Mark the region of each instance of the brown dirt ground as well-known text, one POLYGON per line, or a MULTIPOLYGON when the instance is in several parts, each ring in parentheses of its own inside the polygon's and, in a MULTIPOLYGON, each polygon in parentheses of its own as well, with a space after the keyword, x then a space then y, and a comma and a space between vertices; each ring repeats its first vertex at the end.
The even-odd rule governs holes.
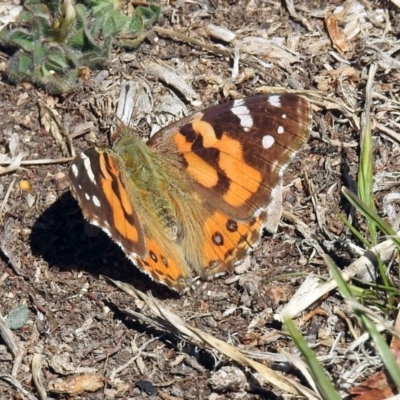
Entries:
MULTIPOLYGON (((275 235, 265 234, 262 242, 251 255, 249 266, 236 280, 229 276, 202 283, 188 293, 179 295, 151 281, 128 261, 120 249, 103 233, 88 227, 68 189, 67 163, 25 166, 12 173, 0 176, 0 229, 3 247, 0 253, 0 311, 3 316, 22 304, 29 308, 29 319, 23 328, 12 332, 24 354, 17 378, 26 391, 38 396, 31 373, 31 362, 34 354, 41 354, 44 361, 42 371, 45 384, 57 378, 65 378, 75 373, 91 373, 104 378, 104 386, 95 393, 87 392, 74 396, 52 394, 53 398, 218 399, 273 399, 285 394, 268 384, 217 389, 210 380, 223 366, 237 367, 235 363, 208 350, 195 347, 139 321, 127 320, 119 309, 136 309, 137 303, 101 276, 129 283, 142 291, 150 291, 163 306, 200 329, 246 350, 275 353, 282 349, 293 353, 295 347, 272 316, 286 303, 309 272, 328 275, 325 263, 290 223, 284 221, 275 235), (136 353, 133 346, 140 347, 151 338, 157 338, 145 346, 140 358, 118 373, 112 382, 106 380, 113 370, 128 362, 136 353), (269 316, 248 332, 249 323, 267 310, 269 316), (21 190, 21 180, 29 181, 32 191, 21 190), (10 197, 4 200, 9 187, 10 197)), ((235 46, 207 37, 205 31, 209 23, 227 27, 241 40, 247 37, 279 38, 287 49, 274 58, 272 51, 263 52, 260 44, 254 56, 265 63, 270 74, 280 81, 282 86, 294 89, 317 89, 346 103, 358 119, 363 109, 368 66, 372 61, 380 65, 374 79, 373 120, 385 125, 399 116, 389 99, 398 100, 399 62, 389 48, 400 32, 396 22, 397 11, 391 2, 343 2, 335 0, 294 3, 299 18, 291 16, 286 5, 278 1, 244 0, 235 1, 199 0, 195 1, 169 1, 157 26, 172 29, 208 44, 221 44, 231 51, 235 46), (342 32, 349 28, 346 11, 353 4, 359 4, 360 32, 344 34, 345 50, 329 38, 324 17, 341 5, 347 5, 344 15, 338 14, 338 27, 342 32), (384 64, 380 54, 385 54, 395 62, 389 66, 384 64)), ((92 80, 100 71, 92 71, 82 88, 69 95, 54 97, 28 84, 13 86, 4 78, 0 81, 0 153, 8 153, 10 131, 19 136, 19 151, 26 153, 25 160, 63 158, 60 147, 39 119, 38 98, 57 111, 65 129, 70 133, 82 123, 93 121, 91 133, 72 140, 77 153, 95 144, 105 144, 119 91, 110 91, 111 83, 118 89, 123 81, 135 78, 145 79, 150 88, 155 106, 172 89, 192 112, 195 108, 177 92, 147 73, 141 63, 150 59, 169 65, 193 87, 205 107, 230 99, 253 94, 260 86, 277 85, 265 73, 244 62, 240 62, 238 78, 231 79, 232 60, 190 43, 159 35, 157 45, 146 40, 134 53, 133 61, 128 61, 125 52, 115 50, 111 63, 103 69, 109 72, 106 84, 96 85, 92 80)), ((285 173, 284 207, 312 229, 316 239, 341 267, 347 266, 357 255, 346 243, 353 240, 337 216, 340 211, 349 212, 340 194, 342 186, 354 185, 357 176, 359 156, 359 130, 342 111, 315 106, 311 138, 285 173), (303 179, 306 175, 312 181, 324 229, 320 229, 310 195, 303 179)), ((331 347, 326 343, 340 335, 339 348, 344 350, 353 339, 344 320, 333 314, 332 308, 342 305, 340 296, 333 294, 317 305, 328 313, 318 313, 300 326, 319 357, 329 354, 331 347)), ((399 171, 399 148, 396 141, 374 131, 375 173, 399 171)), ((335 362, 326 361, 325 367, 334 382, 354 367, 355 361, 338 356, 335 362)), ((0 374, 12 371, 12 356, 0 339, 0 374)), ((272 367, 306 384, 298 370, 293 367, 267 363, 272 367)), ((13 387, 0 380, 0 398, 21 398, 13 387)), ((157 114, 154 110, 138 126, 141 133, 148 134, 157 114)), ((382 204, 389 190, 376 192, 377 207, 383 215, 382 204)), ((362 219, 355 216, 359 229, 366 229, 362 219)), ((244 370, 249 379, 252 372, 244 370)), ((7 54, 0 55, 5 63, 7 54)))

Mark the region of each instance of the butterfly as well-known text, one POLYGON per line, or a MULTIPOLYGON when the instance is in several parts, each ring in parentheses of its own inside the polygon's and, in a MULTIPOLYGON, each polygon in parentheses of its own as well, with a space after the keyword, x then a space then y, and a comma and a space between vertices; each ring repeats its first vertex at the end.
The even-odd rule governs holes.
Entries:
POLYGON ((264 226, 268 221, 268 206, 277 196, 284 170, 308 138, 310 114, 310 106, 307 100, 294 94, 264 94, 223 103, 193 114, 159 131, 146 142, 125 127, 120 127, 120 140, 112 147, 93 147, 80 154, 70 165, 69 175, 72 194, 77 200, 87 220, 105 231, 123 250, 130 260, 156 281, 180 292, 192 284, 194 272, 204 278, 212 277, 232 270, 259 241, 264 226))

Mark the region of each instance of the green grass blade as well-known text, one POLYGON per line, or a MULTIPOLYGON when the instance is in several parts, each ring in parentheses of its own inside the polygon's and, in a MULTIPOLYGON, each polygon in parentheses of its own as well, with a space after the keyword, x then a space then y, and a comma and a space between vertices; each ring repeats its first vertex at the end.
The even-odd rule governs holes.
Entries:
POLYGON ((313 378, 315 383, 316 384, 321 395, 324 399, 335 400, 340 400, 341 398, 328 377, 325 373, 323 368, 316 358, 315 354, 309 346, 308 346, 306 341, 291 319, 284 316, 283 319, 286 329, 289 333, 295 344, 302 354, 313 378))
MULTIPOLYGON (((358 188, 360 197, 362 200, 369 208, 374 209, 373 182, 373 166, 374 164, 371 129, 371 119, 370 110, 372 102, 372 84, 377 68, 376 64, 370 67, 366 91, 365 109, 361 121, 362 125, 360 149, 360 161, 358 179, 358 188)), ((377 236, 376 227, 373 220, 367 219, 367 224, 369 228, 369 232, 371 237, 371 241, 374 245, 377 244, 377 236)))
POLYGON ((378 215, 375 210, 368 206, 357 196, 347 188, 343 187, 342 192, 349 202, 365 217, 367 221, 373 221, 376 226, 386 235, 391 238, 396 245, 400 251, 400 239, 397 235, 393 228, 378 215))
POLYGON ((351 224, 342 214, 338 213, 337 215, 346 226, 357 239, 362 243, 363 243, 366 248, 370 248, 373 246, 372 245, 368 240, 364 238, 360 232, 352 225, 351 224))

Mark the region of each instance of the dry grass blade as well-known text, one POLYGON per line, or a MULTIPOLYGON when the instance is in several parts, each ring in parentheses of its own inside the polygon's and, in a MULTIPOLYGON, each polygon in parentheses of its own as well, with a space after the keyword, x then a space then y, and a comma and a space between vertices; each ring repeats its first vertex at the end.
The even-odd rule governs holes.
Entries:
MULTIPOLYGON (((28 391, 24 389, 19 381, 14 377, 10 375, 6 374, 0 374, 0 379, 4 380, 5 381, 11 385, 29 400, 37 400, 39 399, 28 392, 28 391)), ((16 396, 13 398, 17 398, 16 396)))
POLYGON ((353 310, 360 311, 370 318, 379 328, 383 328, 389 332, 393 336, 400 340, 400 332, 396 330, 392 323, 388 322, 377 313, 367 307, 366 307, 361 304, 356 300, 352 298, 348 298, 350 299, 346 299, 346 302, 353 310))
POLYGON ((51 133, 54 138, 60 147, 64 156, 76 156, 75 151, 73 147, 71 139, 59 118, 53 110, 43 101, 39 99, 38 102, 41 122, 46 130, 51 133))
POLYGON ((41 355, 37 354, 34 354, 31 365, 32 373, 32 377, 36 388, 39 394, 41 400, 46 400, 47 398, 47 394, 43 383, 42 374, 41 376, 42 360, 41 355))
POLYGON ((1 167, 0 165, 0 175, 8 174, 9 173, 15 171, 19 168, 22 163, 22 158, 27 154, 23 153, 18 154, 18 155, 11 159, 6 159, 0 160, 0 164, 7 165, 7 167, 1 167))
POLYGON ((281 354, 285 356, 289 362, 297 368, 301 372, 315 392, 317 392, 317 386, 309 371, 307 364, 298 356, 292 354, 282 349, 281 354))
MULTIPOLYGON (((6 258, 16 274, 20 276, 25 276, 21 270, 21 265, 20 258, 10 249, 10 245, 13 241, 15 239, 13 234, 12 229, 14 222, 14 218, 8 218, 4 224, 4 228, 1 236, 0 237, 0 250, 6 258)), ((1 212, 0 215, 1 217, 1 212)))
POLYGON ((311 200, 314 208, 314 213, 318 222, 320 229, 330 240, 334 240, 334 237, 331 232, 327 229, 326 224, 326 220, 325 211, 322 206, 318 203, 317 191, 313 182, 309 177, 306 172, 304 175, 304 182, 310 195, 311 200))
POLYGON ((111 280, 116 286, 132 296, 140 298, 150 309, 157 317, 162 319, 167 323, 172 326, 188 339, 191 339, 211 347, 240 364, 251 368, 260 373, 264 379, 285 392, 305 396, 310 399, 318 399, 318 396, 307 388, 295 381, 279 374, 264 365, 254 361, 244 356, 242 352, 233 346, 202 331, 187 324, 180 318, 176 315, 160 306, 153 298, 136 289, 130 285, 120 282, 111 280))
POLYGON ((20 366, 22 361, 23 353, 18 347, 15 341, 14 336, 11 330, 8 326, 5 320, 0 313, 0 335, 10 351, 14 358, 14 361, 12 371, 12 377, 16 377, 20 366))

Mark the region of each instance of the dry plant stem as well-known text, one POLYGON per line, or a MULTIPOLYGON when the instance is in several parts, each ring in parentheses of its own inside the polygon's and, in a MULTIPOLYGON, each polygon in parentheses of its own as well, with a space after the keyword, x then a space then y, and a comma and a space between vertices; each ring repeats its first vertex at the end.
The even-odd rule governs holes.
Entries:
POLYGON ((374 125, 374 129, 375 128, 379 130, 385 134, 391 139, 397 142, 398 143, 400 143, 400 134, 399 134, 393 130, 379 123, 378 123, 374 125))
MULTIPOLYGON (((367 83, 365 90, 365 95, 366 93, 365 100, 364 111, 361 115, 361 136, 364 132, 364 127, 370 123, 371 119, 371 112, 372 102, 373 88, 374 78, 376 74, 378 68, 378 64, 372 64, 369 71, 367 83)), ((363 145, 364 137, 361 137, 361 146, 363 145)))
POLYGON ((306 19, 298 15, 296 11, 292 0, 285 0, 286 6, 288 10, 290 15, 294 20, 299 22, 304 25, 309 32, 313 32, 313 29, 306 19))
MULTIPOLYGON (((54 164, 71 162, 74 158, 75 157, 66 157, 62 158, 56 159, 51 159, 31 160, 25 160, 20 162, 21 165, 41 165, 54 164)), ((10 163, 11 162, 5 161, 0 161, 0 165, 9 165, 10 163)))
POLYGON ((297 229, 305 238, 309 240, 316 250, 321 257, 325 254, 323 250, 319 245, 317 241, 317 238, 314 231, 311 231, 311 230, 308 225, 307 225, 295 216, 287 211, 283 210, 282 214, 282 218, 287 220, 291 222, 295 225, 295 229, 297 229))
POLYGON ((321 207, 318 203, 316 191, 313 182, 309 178, 307 173, 305 173, 304 176, 304 181, 310 195, 314 210, 315 215, 319 226, 320 230, 325 233, 328 233, 328 237, 332 240, 332 238, 330 234, 325 227, 325 219, 322 214, 321 211, 321 207))
POLYGON ((0 206, 0 222, 2 222, 2 216, 3 210, 5 206, 6 205, 10 195, 13 187, 15 183, 16 179, 14 178, 10 184, 8 188, 4 198, 1 205, 0 206))
POLYGON ((91 130, 94 126, 94 124, 91 120, 90 122, 83 123, 74 128, 73 132, 69 135, 70 140, 71 140, 77 137, 85 134, 91 130))
POLYGON ((22 152, 17 155, 10 160, 7 160, 6 164, 9 166, 6 168, 0 167, 0 176, 2 175, 9 174, 12 172, 16 171, 20 167, 23 157, 25 157, 26 153, 22 152))
MULTIPOLYGON (((8 383, 12 386, 29 400, 39 400, 34 396, 24 389, 18 380, 12 376, 7 374, 0 374, 0 379, 3 380, 8 383)), ((18 397, 13 397, 16 398, 18 397)))
POLYGON ((129 2, 131 3, 129 4, 132 4, 134 6, 141 6, 148 7, 151 3, 145 1, 133 0, 129 2))
MULTIPOLYGON (((230 51, 220 48, 216 46, 205 43, 189 37, 183 34, 172 31, 158 27, 154 27, 153 31, 165 36, 174 37, 181 40, 204 49, 205 50, 215 54, 218 54, 231 59, 233 57, 230 51)), ((260 65, 252 61, 244 59, 241 56, 239 61, 263 73, 267 77, 274 81, 276 83, 281 86, 283 84, 277 78, 272 75, 264 68, 260 65)))
MULTIPOLYGON (((360 278, 373 276, 377 266, 377 254, 379 254, 380 260, 384 263, 390 260, 396 248, 392 240, 389 239, 373 247, 357 260, 344 270, 342 272, 342 276, 345 281, 349 281, 356 276, 360 278)), ((330 280, 317 288, 300 299, 296 304, 295 309, 288 310, 285 306, 280 315, 284 315, 290 318, 294 318, 314 303, 331 291, 337 288, 337 282, 334 280, 330 280)), ((399 236, 400 232, 397 233, 399 236)))
POLYGON ((12 377, 16 377, 20 366, 22 361, 22 356, 23 356, 22 352, 18 347, 15 341, 14 336, 11 330, 8 326, 5 320, 0 313, 0 334, 7 346, 14 358, 14 362, 12 370, 12 377))
POLYGON ((42 360, 41 355, 39 354, 34 354, 31 365, 32 373, 32 377, 36 388, 39 394, 41 400, 45 400, 47 399, 47 395, 43 382, 41 374, 42 360))
POLYGON ((151 61, 147 61, 143 63, 144 69, 149 73, 155 76, 161 80, 172 86, 185 96, 188 101, 192 102, 199 99, 199 97, 192 87, 186 83, 183 79, 172 70, 155 62, 151 61))
POLYGON ((125 369, 134 362, 140 357, 141 357, 142 351, 151 343, 156 340, 160 339, 158 336, 147 341, 138 349, 137 354, 128 361, 128 362, 121 366, 113 370, 110 376, 110 381, 114 381, 116 375, 123 371, 125 369))
POLYGON ((288 363, 288 359, 283 355, 279 353, 273 353, 261 351, 254 351, 242 349, 241 348, 241 352, 247 357, 257 360, 261 360, 268 365, 273 365, 271 364, 278 363, 282 364, 284 363, 288 363))
POLYGON ((348 318, 346 314, 340 309, 339 308, 335 308, 334 310, 335 314, 336 314, 346 322, 350 332, 354 339, 356 340, 360 337, 359 336, 354 328, 353 323, 350 318, 348 318))

